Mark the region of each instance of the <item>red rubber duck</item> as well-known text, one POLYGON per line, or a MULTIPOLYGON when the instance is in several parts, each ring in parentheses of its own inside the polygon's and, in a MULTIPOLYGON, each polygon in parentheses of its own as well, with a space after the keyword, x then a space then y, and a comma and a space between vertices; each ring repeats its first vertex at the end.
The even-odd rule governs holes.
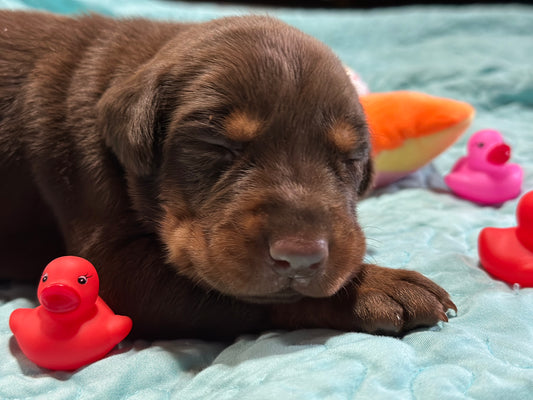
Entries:
POLYGON ((478 249, 481 263, 486 270, 494 276, 510 284, 518 284, 523 287, 533 287, 533 190, 523 196, 520 200, 517 209, 517 217, 518 223, 517 227, 505 228, 484 228, 481 232, 478 238, 478 249))
POLYGON ((115 315, 98 295, 99 287, 99 279, 95 268, 90 262, 82 258, 71 256, 64 256, 56 259, 49 263, 43 272, 37 294, 41 305, 33 309, 17 309, 12 312, 9 322, 12 331, 23 353, 32 361, 39 366, 53 370, 74 370, 102 358, 130 333, 132 322, 130 317, 115 315))

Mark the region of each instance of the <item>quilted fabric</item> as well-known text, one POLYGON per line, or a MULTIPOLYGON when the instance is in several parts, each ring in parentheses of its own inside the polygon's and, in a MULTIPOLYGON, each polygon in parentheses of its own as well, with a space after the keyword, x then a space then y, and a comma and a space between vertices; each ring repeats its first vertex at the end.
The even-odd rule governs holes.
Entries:
MULTIPOLYGON (((225 399, 515 399, 533 398, 533 289, 515 288, 491 278, 478 264, 477 235, 484 226, 514 226, 517 199, 497 208, 477 206, 443 191, 439 173, 445 173, 464 152, 467 138, 479 128, 499 129, 513 148, 512 160, 524 166, 525 174, 524 190, 533 190, 533 39, 533 8, 527 6, 411 7, 364 11, 315 11, 270 9, 269 13, 279 17, 326 42, 377 91, 409 89, 466 101, 477 107, 477 117, 466 135, 422 174, 362 202, 358 211, 369 241, 369 260, 389 267, 417 269, 449 290, 460 311, 449 323, 413 332, 401 339, 324 330, 306 330, 291 332, 266 332, 259 336, 243 336, 233 343, 213 343, 190 340, 155 342, 124 342, 106 358, 73 373, 51 372, 36 367, 22 355, 8 328, 9 313, 16 308, 34 305, 34 288, 6 283, 0 286, 0 399, 225 399)), ((114 16, 138 15, 177 20, 198 20, 251 11, 243 7, 224 7, 213 4, 129 0, 113 2, 102 0, 0 0, 1 8, 43 9, 63 13, 78 13, 90 10, 114 16)))

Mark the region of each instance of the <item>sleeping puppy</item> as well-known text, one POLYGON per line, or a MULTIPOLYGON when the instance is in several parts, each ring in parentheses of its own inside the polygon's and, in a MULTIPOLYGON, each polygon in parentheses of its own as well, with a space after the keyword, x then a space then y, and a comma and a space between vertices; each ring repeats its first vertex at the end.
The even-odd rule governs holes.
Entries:
POLYGON ((46 14, 0 11, 0 164, 2 192, 0 228, 0 279, 37 279, 45 265, 54 257, 69 254, 87 258, 98 268, 102 297, 115 312, 133 317, 135 337, 152 338, 198 337, 219 339, 267 329, 325 328, 394 334, 447 320, 446 311, 456 307, 442 288, 416 272, 388 269, 364 263, 365 239, 356 217, 356 203, 370 187, 372 172, 367 124, 356 93, 337 58, 324 44, 273 18, 252 16, 229 18, 198 24, 163 23, 137 19, 118 21, 94 15, 74 19, 46 14))

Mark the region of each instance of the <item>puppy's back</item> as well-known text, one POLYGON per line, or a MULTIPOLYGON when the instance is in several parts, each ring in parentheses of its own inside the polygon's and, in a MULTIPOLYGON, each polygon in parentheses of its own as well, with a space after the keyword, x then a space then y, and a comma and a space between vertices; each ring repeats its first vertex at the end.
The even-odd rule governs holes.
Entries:
POLYGON ((4 194, 0 200, 0 264, 8 266, 8 271, 0 270, 0 278, 34 278, 45 263, 65 252, 56 216, 50 208, 54 203, 50 194, 63 190, 60 183, 74 184, 75 163, 88 167, 79 158, 86 153, 102 155, 99 133, 94 127, 95 105, 101 95, 118 75, 126 75, 148 60, 171 38, 184 27, 179 24, 161 23, 144 20, 115 20, 95 15, 74 18, 38 12, 17 12, 1 10, 0 15, 0 177, 0 192, 4 194), (80 152, 78 146, 96 146, 80 152))
MULTIPOLYGON (((71 86, 75 75, 83 75, 86 87, 105 90, 115 75, 122 73, 130 73, 139 65, 152 57, 164 43, 174 36, 182 28, 180 24, 161 23, 140 19, 116 20, 96 15, 91 15, 75 18, 39 12, 8 11, 0 10, 0 153, 6 154, 6 140, 15 140, 25 128, 31 128, 26 124, 35 119, 29 113, 37 113, 36 108, 42 108, 40 114, 55 114, 59 109, 66 111, 65 104, 72 92, 71 86)), ((65 116, 57 115, 58 120, 65 116)))

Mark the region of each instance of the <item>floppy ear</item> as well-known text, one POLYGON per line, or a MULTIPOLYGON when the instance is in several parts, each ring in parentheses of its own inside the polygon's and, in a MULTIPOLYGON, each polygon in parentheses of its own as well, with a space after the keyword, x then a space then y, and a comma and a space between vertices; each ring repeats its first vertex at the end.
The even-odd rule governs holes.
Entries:
POLYGON ((362 169, 363 176, 359 186, 357 190, 359 197, 363 197, 371 192, 374 186, 374 170, 373 161, 370 157, 367 162, 362 169))
POLYGON ((106 143, 112 150, 126 170, 140 176, 147 175, 154 169, 156 138, 156 132, 159 128, 157 120, 159 101, 157 74, 144 67, 129 77, 111 85, 104 93, 97 104, 97 128, 104 138, 106 143))

